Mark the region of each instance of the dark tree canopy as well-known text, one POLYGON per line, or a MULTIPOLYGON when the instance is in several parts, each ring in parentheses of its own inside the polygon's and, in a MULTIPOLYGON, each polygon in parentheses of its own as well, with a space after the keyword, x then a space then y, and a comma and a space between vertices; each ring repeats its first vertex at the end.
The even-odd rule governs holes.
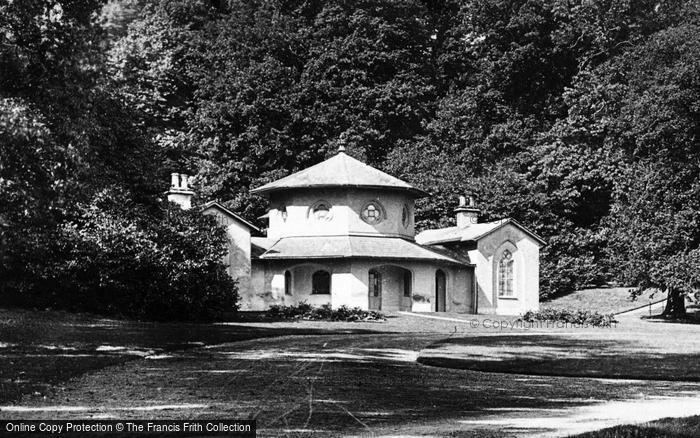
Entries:
MULTIPOLYGON (((680 297, 697 291, 700 238, 698 197, 699 17, 697 1, 531 0, 361 0, 157 0, 63 0, 56 2, 33 0, 0 5, 0 89, 2 93, 0 190, 9 207, 1 213, 5 238, 14 239, 23 232, 33 238, 16 239, 15 253, 2 255, 19 279, 23 263, 45 250, 43 235, 52 234, 94 243, 105 215, 127 212, 104 200, 105 193, 119 193, 136 214, 116 222, 140 227, 154 241, 185 224, 174 220, 159 198, 169 171, 189 171, 202 199, 218 199, 253 222, 265 211, 265 200, 249 195, 249 189, 323 160, 336 149, 341 137, 351 154, 433 193, 417 205, 417 228, 451 225, 457 196, 468 193, 477 197, 486 221, 511 215, 546 238, 541 267, 543 296, 609 282, 673 290, 680 297), (162 225, 163 232, 150 234, 145 216, 162 225)), ((217 268, 201 265, 196 273, 216 284, 217 268)), ((59 267, 79 256, 66 249, 52 264, 59 267)), ((105 264, 129 251, 95 257, 105 264)), ((32 274, 47 269, 39 260, 29 268, 32 274)), ((131 252, 144 247, 134 240, 124 242, 131 252)), ((207 261, 219 250, 212 240, 207 261)), ((204 233, 205 223, 189 222, 204 233)), ((167 248, 167 238, 154 246, 167 248)))

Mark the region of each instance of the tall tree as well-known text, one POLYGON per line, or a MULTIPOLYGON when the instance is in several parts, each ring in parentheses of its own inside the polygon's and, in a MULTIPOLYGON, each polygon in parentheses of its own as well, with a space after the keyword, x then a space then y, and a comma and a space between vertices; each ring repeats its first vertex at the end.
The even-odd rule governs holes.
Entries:
POLYGON ((617 138, 627 157, 626 173, 616 184, 614 209, 611 218, 611 255, 620 276, 632 284, 642 287, 654 287, 668 291, 668 304, 664 314, 675 316, 685 314, 685 297, 700 288, 700 145, 700 21, 697 7, 688 11, 687 23, 658 32, 648 42, 632 51, 621 61, 615 75, 605 77, 607 86, 621 87, 622 105, 618 121, 617 138))
POLYGON ((0 214, 2 248, 0 274, 4 302, 35 306, 56 306, 152 318, 187 317, 182 307, 187 302, 202 306, 190 317, 217 316, 220 310, 215 303, 235 311, 235 284, 226 274, 221 258, 227 243, 224 234, 209 220, 171 210, 160 198, 166 179, 157 177, 163 162, 161 151, 149 138, 141 122, 146 118, 128 104, 119 87, 106 72, 102 31, 95 19, 104 3, 96 0, 72 0, 50 1, 7 2, 0 6, 0 151, 0 197, 6 201, 0 214), (124 269, 129 258, 142 264, 142 273, 150 271, 154 276, 134 275, 137 269, 124 269), (149 302, 149 306, 128 307, 122 299, 131 294, 132 304, 149 302), (193 248, 179 236, 201 242, 201 248, 193 248), (184 264, 182 254, 201 262, 184 264), (201 291, 197 289, 204 281, 208 285, 201 291))

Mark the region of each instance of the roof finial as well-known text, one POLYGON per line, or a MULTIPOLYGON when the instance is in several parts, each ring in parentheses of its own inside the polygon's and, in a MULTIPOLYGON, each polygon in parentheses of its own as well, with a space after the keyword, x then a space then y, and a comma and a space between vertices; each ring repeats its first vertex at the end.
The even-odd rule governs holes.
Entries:
POLYGON ((346 149, 345 143, 346 144, 347 133, 345 132, 344 132, 340 134, 338 141, 338 153, 342 153, 341 152, 345 153, 346 149))

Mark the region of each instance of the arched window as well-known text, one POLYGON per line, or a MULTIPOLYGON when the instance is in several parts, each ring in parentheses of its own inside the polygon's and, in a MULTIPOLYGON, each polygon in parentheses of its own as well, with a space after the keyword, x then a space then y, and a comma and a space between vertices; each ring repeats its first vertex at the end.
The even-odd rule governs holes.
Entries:
POLYGON ((403 274, 403 293, 404 297, 411 297, 412 276, 410 271, 404 269, 403 274))
POLYGON ((292 295, 292 275, 290 271, 285 271, 284 278, 284 289, 285 295, 292 295))
POLYGON ((498 294, 502 297, 510 297, 514 296, 513 283, 513 265, 514 263, 512 254, 509 250, 505 250, 502 255, 498 265, 498 294))
POLYGON ((323 270, 319 270, 314 273, 312 277, 312 294, 330 294, 331 277, 329 272, 323 270))
POLYGON ((402 211, 402 223, 405 228, 408 228, 411 222, 410 212, 409 209, 408 205, 404 204, 402 211))
POLYGON ((369 270, 369 292, 371 296, 376 297, 381 296, 381 292, 382 280, 381 273, 375 270, 369 270))
POLYGON ((286 222, 288 215, 288 214, 286 206, 282 205, 279 209, 280 217, 281 215, 282 220, 286 222))
POLYGON ((319 201, 310 208, 309 217, 318 221, 329 221, 332 219, 331 204, 325 201, 319 201))

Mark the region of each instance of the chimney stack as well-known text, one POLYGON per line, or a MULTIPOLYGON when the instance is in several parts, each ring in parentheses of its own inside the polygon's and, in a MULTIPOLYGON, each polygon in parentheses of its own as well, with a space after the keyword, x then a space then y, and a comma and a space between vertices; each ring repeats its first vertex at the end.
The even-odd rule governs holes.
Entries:
POLYGON ((459 206, 455 209, 457 225, 460 228, 465 228, 478 223, 478 218, 480 211, 477 207, 473 196, 469 196, 467 204, 467 198, 464 196, 459 196, 459 206))
POLYGON ((189 177, 187 174, 171 173, 171 185, 170 189, 167 193, 167 197, 168 201, 178 204, 183 210, 187 210, 191 208, 191 202, 194 192, 189 189, 188 181, 189 177))

